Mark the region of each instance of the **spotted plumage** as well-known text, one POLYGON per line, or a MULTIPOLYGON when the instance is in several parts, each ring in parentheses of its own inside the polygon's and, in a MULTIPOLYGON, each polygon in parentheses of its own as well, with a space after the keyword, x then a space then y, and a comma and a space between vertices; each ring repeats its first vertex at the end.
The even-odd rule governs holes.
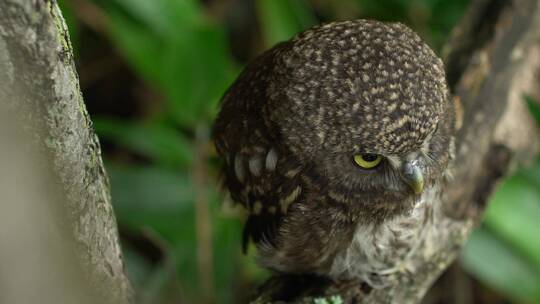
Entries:
POLYGON ((454 128, 454 108, 449 98, 442 62, 414 32, 402 24, 358 20, 328 24, 310 29, 266 51, 246 68, 224 96, 214 130, 216 148, 224 163, 225 184, 234 200, 244 206, 249 213, 244 232, 244 243, 252 241, 257 245, 259 264, 275 271, 287 273, 314 273, 338 279, 359 278, 375 287, 384 285, 384 281, 394 273, 407 268, 407 257, 422 240, 422 230, 435 221, 438 212, 432 196, 444 175, 450 155, 454 128))

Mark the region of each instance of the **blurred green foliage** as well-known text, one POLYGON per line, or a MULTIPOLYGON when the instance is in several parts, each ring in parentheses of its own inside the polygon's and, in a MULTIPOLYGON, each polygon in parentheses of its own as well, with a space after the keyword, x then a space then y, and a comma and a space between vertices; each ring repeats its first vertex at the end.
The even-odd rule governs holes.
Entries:
MULTIPOLYGON (((540 303, 540 157, 531 167, 519 169, 514 176, 508 178, 494 195, 486 212, 482 226, 476 230, 462 252, 461 260, 465 268, 483 281, 519 302, 540 303)), ((540 125, 540 106, 529 97, 524 98, 540 125)))
POLYGON ((165 96, 166 106, 162 114, 164 118, 169 119, 184 127, 191 127, 203 120, 209 121, 213 116, 219 99, 236 74, 229 52, 224 31, 204 13, 199 1, 152 0, 113 0, 97 1, 104 9, 109 18, 109 31, 113 42, 137 72, 165 96))
MULTIPOLYGON (((122 166, 108 163, 107 167, 111 182, 115 210, 119 223, 126 228, 136 231, 142 229, 158 244, 164 245, 163 251, 167 254, 166 260, 169 264, 150 272, 151 276, 139 278, 135 281, 137 290, 147 292, 147 287, 156 288, 148 282, 155 276, 163 276, 172 268, 176 269, 185 297, 195 302, 204 291, 198 289, 197 283, 195 213, 194 206, 195 196, 192 178, 185 172, 168 169, 156 165, 148 166, 122 166)), ((224 218, 220 211, 215 191, 211 196, 210 202, 212 207, 210 211, 212 220, 212 232, 214 236, 212 246, 215 250, 214 261, 217 291, 221 301, 234 303, 233 286, 233 277, 241 275, 238 271, 240 252, 241 223, 237 220, 224 218)), ((131 266, 140 269, 140 259, 135 252, 128 250, 127 258, 128 268, 131 274, 131 266)), ((162 303, 155 298, 149 303, 162 303)), ((157 292, 155 296, 163 296, 157 292)), ((162 284, 170 283, 164 280, 162 284)))
MULTIPOLYGON (((155 95, 157 100, 137 117, 118 117, 108 113, 94 114, 93 118, 98 135, 122 152, 121 157, 106 154, 106 164, 111 184, 114 205, 121 231, 142 236, 160 251, 159 261, 152 261, 134 241, 124 240, 123 244, 128 271, 136 289, 140 303, 196 303, 208 298, 210 291, 201 289, 197 262, 196 199, 201 186, 196 183, 196 163, 202 161, 209 167, 203 191, 208 198, 213 257, 212 264, 216 303, 235 303, 244 297, 251 286, 264 277, 264 272, 254 266, 252 258, 240 256, 240 243, 242 224, 237 211, 225 210, 220 203, 223 199, 218 190, 215 163, 211 148, 207 148, 209 156, 201 155, 196 146, 211 147, 210 143, 196 136, 197 130, 209 128, 218 108, 219 99, 246 62, 238 62, 231 51, 230 26, 227 22, 227 8, 231 10, 250 1, 237 0, 239 4, 227 6, 218 1, 174 0, 65 0, 60 2, 69 26, 75 49, 85 51, 78 45, 83 39, 80 29, 81 1, 90 4, 104 16, 106 38, 129 66, 155 95)), ((540 301, 540 161, 533 167, 519 172, 504 183, 487 211, 485 223, 473 236, 463 252, 461 263, 478 279, 519 301, 540 301)), ((256 28, 254 38, 239 47, 252 49, 251 56, 317 23, 343 19, 370 18, 405 22, 421 34, 436 50, 440 50, 451 29, 465 9, 468 0, 343 0, 339 1, 317 0, 257 0, 252 3, 256 28)), ((540 112, 529 99, 533 112, 540 116, 540 112)))
POLYGON ((264 44, 267 48, 271 47, 277 43, 289 39, 300 30, 308 28, 317 24, 317 20, 310 10, 308 4, 302 0, 293 1, 285 0, 257 0, 257 11, 261 25, 261 29, 264 39, 264 44))

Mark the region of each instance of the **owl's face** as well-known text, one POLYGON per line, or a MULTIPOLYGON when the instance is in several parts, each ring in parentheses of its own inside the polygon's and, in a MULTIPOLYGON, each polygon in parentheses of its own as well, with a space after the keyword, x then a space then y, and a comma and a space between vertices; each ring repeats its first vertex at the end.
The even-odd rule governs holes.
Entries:
MULTIPOLYGON (((452 111, 441 116, 425 138, 420 139, 418 144, 397 153, 391 150, 374 150, 367 148, 358 151, 354 148, 341 150, 334 149, 328 150, 321 148, 308 157, 302 151, 296 158, 302 158, 306 169, 305 174, 316 176, 318 196, 327 196, 338 202, 347 203, 361 211, 376 216, 384 216, 406 212, 412 207, 426 189, 434 186, 443 176, 449 160, 453 129, 452 122, 452 111)), ((364 146, 360 140, 359 147, 364 146)))
POLYGON ((452 138, 451 115, 444 115, 435 127, 419 144, 399 153, 382 150, 375 151, 368 149, 361 151, 353 149, 348 151, 332 152, 321 150, 314 154, 307 167, 311 167, 311 173, 321 177, 320 180, 324 186, 321 185, 320 190, 335 200, 348 203, 371 213, 401 213, 410 209, 426 189, 432 187, 440 180, 444 173, 450 156, 450 147, 452 138))
POLYGON ((316 176, 319 192, 336 200, 358 205, 366 210, 402 211, 408 209, 422 192, 441 178, 448 162, 453 131, 453 107, 449 99, 442 63, 429 47, 422 42, 414 32, 399 24, 384 24, 376 22, 366 26, 363 31, 351 31, 346 23, 339 29, 326 30, 324 26, 305 33, 293 40, 293 47, 281 53, 275 65, 274 74, 279 76, 270 80, 269 99, 263 109, 267 124, 278 129, 283 148, 307 168, 305 174, 316 176))

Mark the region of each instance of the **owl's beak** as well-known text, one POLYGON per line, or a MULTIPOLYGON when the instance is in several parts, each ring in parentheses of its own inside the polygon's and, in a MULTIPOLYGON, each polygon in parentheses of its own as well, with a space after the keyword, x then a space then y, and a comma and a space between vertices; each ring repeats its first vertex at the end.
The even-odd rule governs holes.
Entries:
POLYGON ((422 194, 424 186, 424 181, 423 174, 416 160, 411 161, 407 161, 403 163, 402 168, 402 173, 407 184, 411 187, 415 194, 422 194))

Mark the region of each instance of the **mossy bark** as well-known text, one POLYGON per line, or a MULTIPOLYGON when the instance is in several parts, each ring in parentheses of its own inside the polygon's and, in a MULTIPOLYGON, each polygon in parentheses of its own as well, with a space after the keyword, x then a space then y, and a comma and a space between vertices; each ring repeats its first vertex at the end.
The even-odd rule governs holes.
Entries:
POLYGON ((0 0, 0 101, 21 120, 27 132, 51 158, 56 179, 62 190, 63 198, 58 208, 65 216, 65 222, 60 224, 68 227, 76 244, 78 259, 85 271, 85 276, 92 288, 99 291, 104 299, 96 302, 127 303, 131 300, 131 287, 125 275, 115 216, 112 208, 107 177, 101 159, 99 142, 93 130, 80 90, 67 28, 55 0, 0 0))

